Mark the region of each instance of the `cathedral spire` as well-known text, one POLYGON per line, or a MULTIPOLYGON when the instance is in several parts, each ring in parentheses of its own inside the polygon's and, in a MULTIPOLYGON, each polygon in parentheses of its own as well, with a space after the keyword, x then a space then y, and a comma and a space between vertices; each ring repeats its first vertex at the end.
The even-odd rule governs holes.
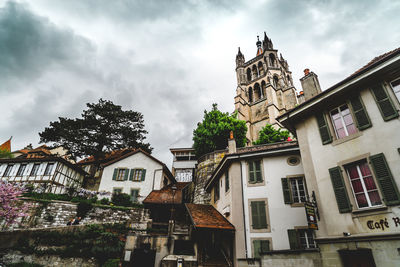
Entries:
POLYGON ((256 41, 257 48, 257 52, 256 56, 258 56, 262 54, 263 52, 262 46, 262 42, 259 40, 259 36, 257 36, 257 43, 256 41))
POLYGON ((240 47, 238 47, 238 52, 236 56, 236 63, 237 67, 239 66, 243 66, 245 62, 245 60, 244 56, 241 52, 240 47))

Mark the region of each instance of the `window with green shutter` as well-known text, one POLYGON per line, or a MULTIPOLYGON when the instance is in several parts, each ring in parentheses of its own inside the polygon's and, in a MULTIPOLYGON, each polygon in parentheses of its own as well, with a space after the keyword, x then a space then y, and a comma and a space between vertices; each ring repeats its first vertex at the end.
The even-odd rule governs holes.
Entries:
POLYGON ((253 160, 255 161, 250 161, 248 162, 249 168, 249 183, 253 184, 256 183, 262 183, 263 181, 261 167, 261 160, 253 160))
POLYGON ((256 258, 260 258, 262 254, 266 253, 266 252, 270 251, 270 241, 268 240, 260 240, 256 239, 258 240, 253 240, 253 257, 256 258))
POLYGON ((343 178, 341 168, 339 167, 335 167, 330 169, 329 168, 329 172, 331 179, 332 184, 336 199, 339 211, 341 213, 351 212, 352 210, 351 204, 349 199, 343 178))
POLYGON ((396 205, 400 204, 400 198, 398 188, 390 170, 385 157, 383 153, 374 155, 369 158, 371 164, 382 194, 383 195, 383 199, 386 205, 396 205))
POLYGON ((284 199, 284 203, 286 204, 290 204, 292 203, 291 192, 289 187, 289 183, 288 178, 281 178, 282 187, 284 199))
POLYGON ((319 113, 316 117, 319 130, 322 142, 324 145, 332 142, 332 138, 324 113, 319 113))
POLYGON ((383 84, 377 84, 371 87, 371 91, 373 95, 379 109, 384 120, 385 121, 387 121, 398 117, 398 113, 394 105, 383 84))
POLYGON ((266 212, 266 202, 264 201, 251 201, 251 210, 252 224, 252 228, 255 229, 266 229, 268 228, 266 212))
POLYGON ((368 128, 372 126, 372 124, 366 110, 364 105, 360 97, 361 96, 356 96, 351 99, 350 100, 351 105, 354 115, 357 127, 359 130, 363 130, 368 128))

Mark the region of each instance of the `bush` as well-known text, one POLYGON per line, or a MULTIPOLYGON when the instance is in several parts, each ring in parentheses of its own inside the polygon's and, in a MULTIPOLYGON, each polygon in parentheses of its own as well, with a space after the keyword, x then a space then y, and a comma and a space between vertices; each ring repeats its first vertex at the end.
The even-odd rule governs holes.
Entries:
POLYGON ((119 265, 120 259, 109 259, 101 266, 104 267, 118 267, 119 265))
POLYGON ((100 200, 100 204, 105 205, 109 205, 110 204, 110 200, 107 198, 103 198, 100 200))
POLYGON ((112 194, 112 198, 111 200, 113 204, 119 206, 123 206, 128 207, 133 205, 132 201, 131 203, 131 199, 130 195, 123 193, 112 194))
POLYGON ((81 217, 84 218, 87 214, 93 207, 92 203, 91 203, 88 201, 80 201, 77 207, 77 217, 81 217))
POLYGON ((22 262, 18 262, 20 263, 13 263, 6 265, 9 267, 43 267, 43 265, 32 263, 22 262))

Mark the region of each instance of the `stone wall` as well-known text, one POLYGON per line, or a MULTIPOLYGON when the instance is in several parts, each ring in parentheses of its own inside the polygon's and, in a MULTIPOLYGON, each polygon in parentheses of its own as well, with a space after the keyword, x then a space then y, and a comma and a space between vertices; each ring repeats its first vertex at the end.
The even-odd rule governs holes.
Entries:
POLYGON ((320 253, 317 251, 303 251, 305 252, 300 252, 278 253, 274 252, 268 255, 264 255, 261 259, 261 267, 273 266, 280 267, 295 267, 299 266, 304 267, 322 267, 322 261, 320 253))
MULTIPOLYGON (((61 201, 40 202, 34 201, 28 201, 31 204, 30 215, 12 226, 11 229, 38 228, 43 228, 65 226, 69 220, 75 218, 77 214, 77 204, 69 202, 61 201)), ((143 208, 134 208, 121 210, 116 208, 111 208, 94 206, 82 220, 79 224, 96 224, 107 223, 130 222, 132 228, 147 229, 147 224, 150 220, 149 211, 143 208)))
POLYGON ((211 198, 210 194, 206 192, 204 188, 206 183, 209 179, 214 170, 219 163, 227 152, 227 150, 223 150, 221 151, 215 151, 211 153, 205 155, 200 158, 197 165, 195 180, 195 184, 193 202, 197 204, 209 204, 211 198))

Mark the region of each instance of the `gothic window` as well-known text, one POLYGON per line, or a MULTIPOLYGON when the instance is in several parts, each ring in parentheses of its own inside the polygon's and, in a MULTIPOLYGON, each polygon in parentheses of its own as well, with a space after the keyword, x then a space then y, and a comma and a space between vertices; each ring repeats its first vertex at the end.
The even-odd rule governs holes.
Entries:
POLYGON ((277 87, 278 89, 279 80, 280 79, 276 76, 274 76, 273 79, 273 84, 276 90, 277 87))
POLYGON ((254 101, 256 101, 260 99, 262 99, 261 90, 260 85, 257 83, 255 83, 254 88, 254 101))
POLYGON ((259 75, 262 76, 264 75, 264 70, 262 62, 260 61, 258 64, 259 75))
POLYGON ((288 74, 287 77, 288 85, 292 85, 290 78, 290 77, 288 74))
POLYGON ((267 82, 263 81, 261 83, 261 92, 264 99, 266 96, 266 83, 267 82))
POLYGON ((256 65, 253 65, 252 69, 253 75, 253 79, 258 77, 259 75, 258 74, 258 70, 256 65))
POLYGON ((270 66, 274 67, 275 65, 276 60, 274 54, 270 53, 272 54, 269 54, 269 62, 270 66))
POLYGON ((249 67, 247 70, 247 80, 250 82, 252 79, 251 70, 249 67))
POLYGON ((248 92, 249 98, 249 102, 252 103, 253 101, 253 91, 251 87, 249 87, 248 92))

